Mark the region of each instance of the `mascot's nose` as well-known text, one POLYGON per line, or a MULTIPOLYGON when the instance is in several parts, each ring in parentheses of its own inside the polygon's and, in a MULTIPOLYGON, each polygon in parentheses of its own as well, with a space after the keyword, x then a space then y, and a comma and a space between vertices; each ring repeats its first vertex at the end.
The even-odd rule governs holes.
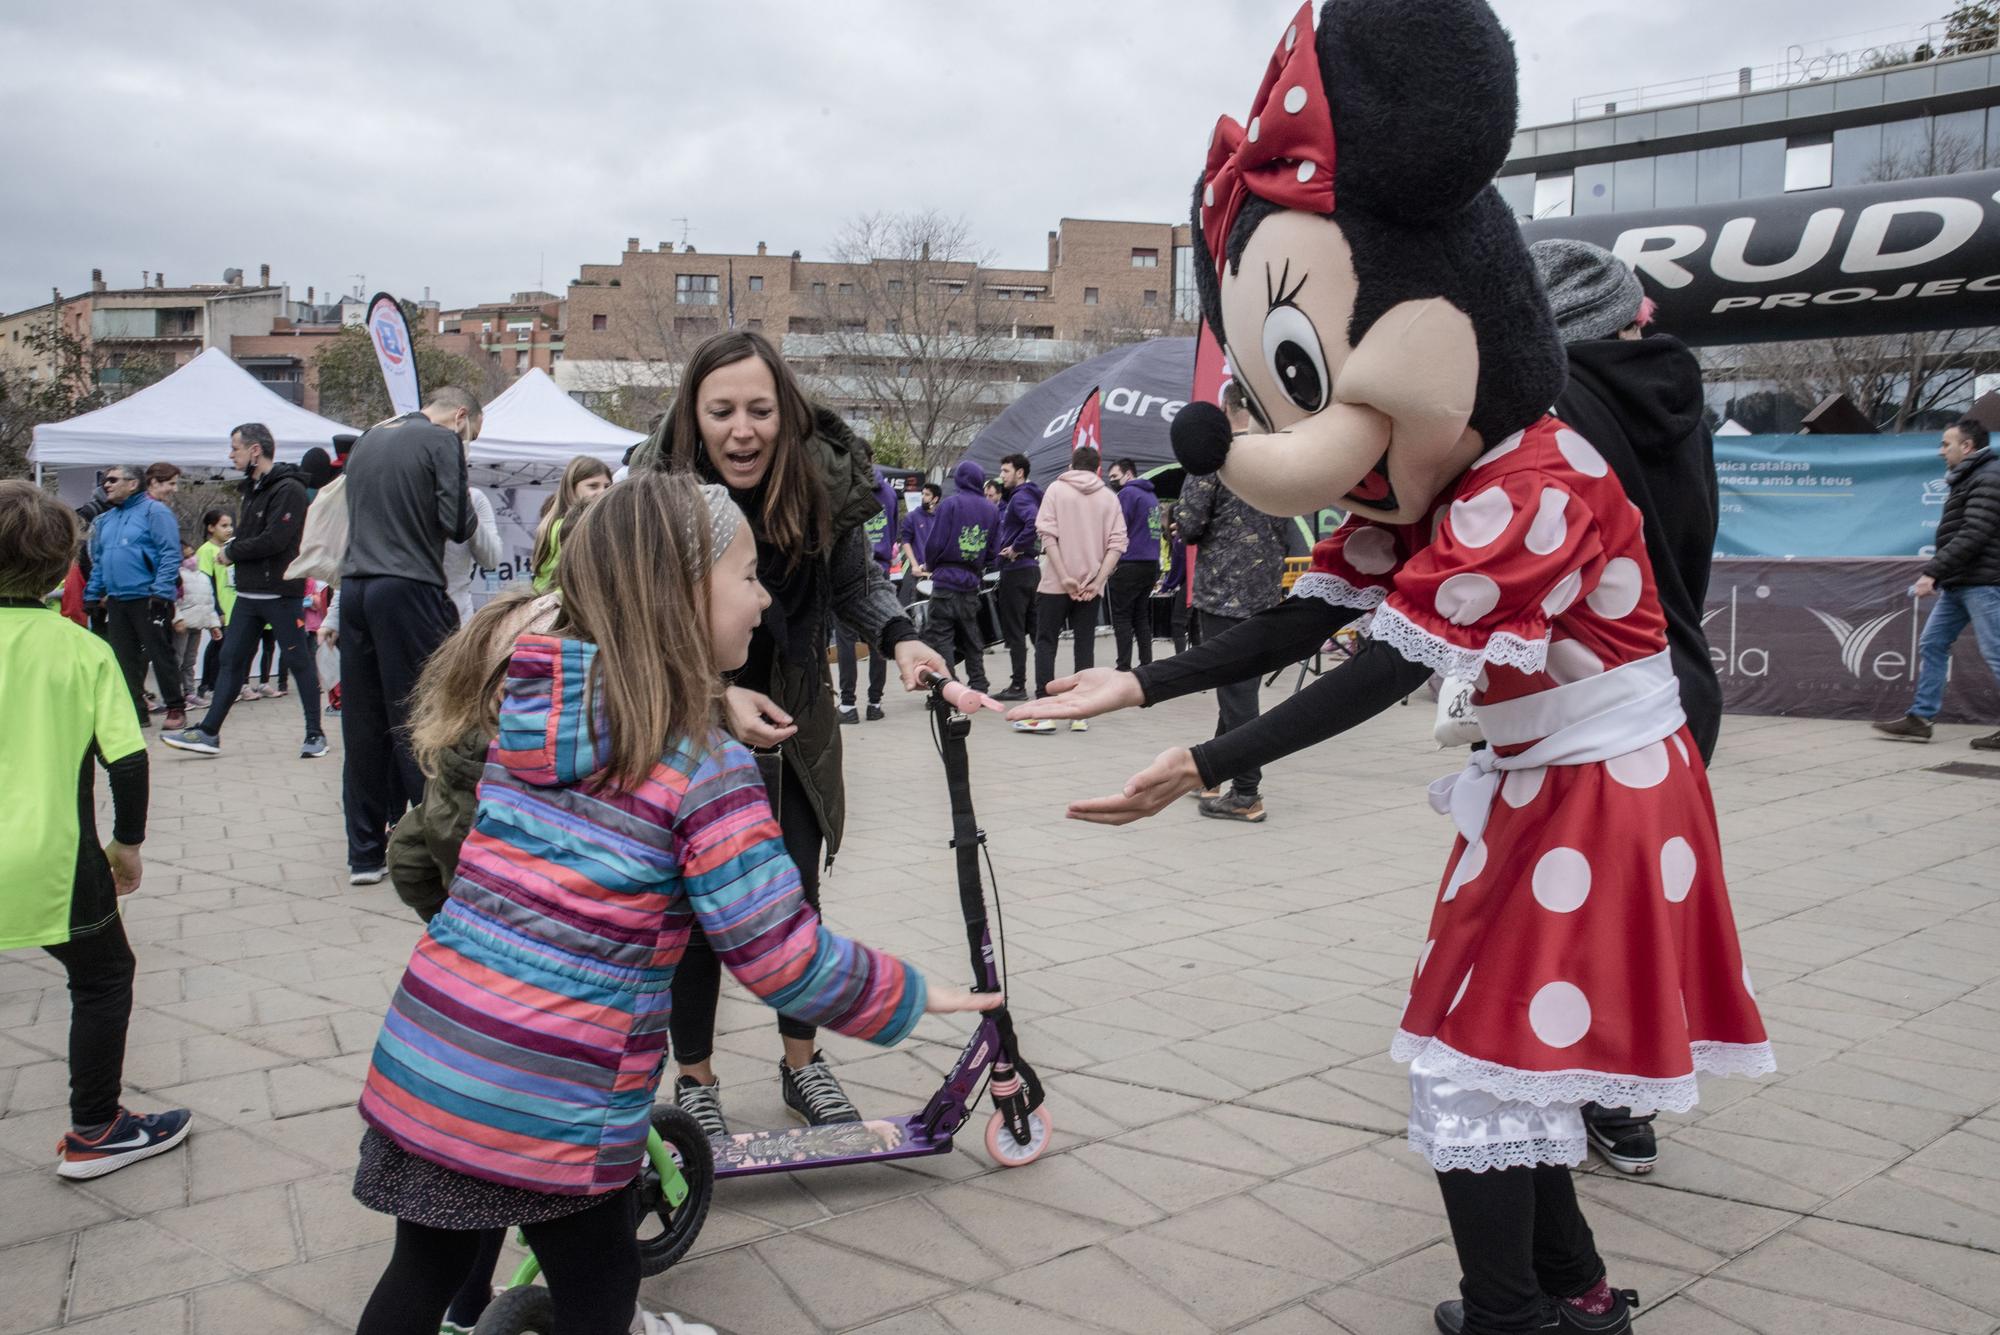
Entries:
POLYGON ((1216 405, 1205 402, 1188 403, 1177 413, 1171 427, 1171 441, 1177 460, 1190 475, 1209 475, 1220 471, 1226 461, 1232 441, 1232 432, 1227 415, 1216 405))

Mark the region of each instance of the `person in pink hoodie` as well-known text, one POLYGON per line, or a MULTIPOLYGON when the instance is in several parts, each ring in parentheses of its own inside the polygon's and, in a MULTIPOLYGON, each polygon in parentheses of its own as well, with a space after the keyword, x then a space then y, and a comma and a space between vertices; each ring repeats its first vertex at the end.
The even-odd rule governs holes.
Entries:
MULTIPOLYGON (((1117 498, 1098 475, 1100 451, 1088 445, 1073 450, 1070 469, 1059 476, 1045 491, 1035 525, 1043 550, 1037 595, 1036 696, 1044 695, 1055 674, 1056 651, 1061 632, 1068 627, 1073 637, 1075 671, 1094 667, 1094 640, 1101 595, 1129 540, 1117 498)), ((1027 720, 1014 724, 1018 731, 1053 732, 1055 724, 1046 720, 1027 720)), ((1087 723, 1079 719, 1071 723, 1072 732, 1087 732, 1087 723)))

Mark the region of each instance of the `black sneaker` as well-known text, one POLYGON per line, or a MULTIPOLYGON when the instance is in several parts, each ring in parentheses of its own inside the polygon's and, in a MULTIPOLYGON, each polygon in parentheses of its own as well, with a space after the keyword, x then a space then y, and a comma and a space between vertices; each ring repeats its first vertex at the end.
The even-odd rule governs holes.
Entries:
POLYGON ((1243 794, 1233 791, 1226 795, 1201 800, 1197 806, 1201 815, 1212 818, 1258 823, 1265 820, 1266 812, 1260 796, 1243 794))
POLYGON ((1933 726, 1931 722, 1913 715, 1907 715, 1893 721, 1877 722, 1872 725, 1875 731, 1896 740, 1919 742, 1929 742, 1933 735, 1933 726))
POLYGON ((1603 1313, 1594 1315, 1582 1311, 1568 1301, 1558 1301, 1554 1304, 1558 1319, 1557 1329, 1582 1335, 1629 1335, 1632 1330, 1631 1313, 1640 1304, 1637 1291, 1611 1289, 1612 1303, 1603 1313))
POLYGON ((1657 1159, 1657 1144, 1651 1118, 1632 1118, 1626 1109, 1603 1109, 1595 1105, 1585 1105, 1584 1118, 1589 1143, 1614 1170, 1627 1175, 1643 1175, 1652 1172, 1657 1159))
POLYGON ((788 1108, 809 1125, 861 1121, 860 1116, 826 1063, 822 1053, 815 1051, 811 1063, 795 1071, 782 1058, 779 1063, 783 1098, 788 1108))
POLYGON ((1025 702, 1029 697, 1024 687, 1019 685, 1011 685, 991 697, 999 702, 1025 702))
MULTIPOLYGON (((1434 1323, 1442 1335, 1462 1335, 1466 1328, 1463 1300, 1453 1299, 1437 1305, 1434 1311, 1434 1323)), ((1554 1332, 1563 1330, 1562 1320, 1556 1311, 1561 1305, 1549 1301, 1544 1311, 1543 1319, 1534 1329, 1554 1332)))
POLYGON ((2000 751, 2000 730, 1990 734, 1971 739, 1968 744, 1971 749, 1986 751, 2000 751))
POLYGON ((839 706, 839 722, 843 725, 858 725, 861 721, 856 707, 850 704, 839 706))
POLYGON ((688 1076, 681 1076, 675 1081, 674 1096, 676 1105, 691 1116, 709 1137, 727 1137, 729 1133, 719 1097, 719 1078, 715 1084, 705 1085, 688 1076))
POLYGON ((885 717, 885 713, 880 703, 871 703, 866 708, 865 717, 867 721, 882 721, 885 717))

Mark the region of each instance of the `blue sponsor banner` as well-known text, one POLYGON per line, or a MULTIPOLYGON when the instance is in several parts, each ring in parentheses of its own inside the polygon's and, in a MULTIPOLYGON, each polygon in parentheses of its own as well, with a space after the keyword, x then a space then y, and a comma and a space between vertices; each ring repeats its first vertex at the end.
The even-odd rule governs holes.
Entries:
POLYGON ((1947 489, 1937 432, 1890 435, 1743 435, 1714 437, 1720 511, 1715 555, 1731 557, 1910 557, 1931 555, 1947 489))

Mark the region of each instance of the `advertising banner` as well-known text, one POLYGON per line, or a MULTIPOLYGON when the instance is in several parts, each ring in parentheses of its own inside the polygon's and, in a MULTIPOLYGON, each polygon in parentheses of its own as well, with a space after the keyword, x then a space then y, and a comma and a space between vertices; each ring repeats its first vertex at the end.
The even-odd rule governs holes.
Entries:
POLYGON ((1713 442, 1720 508, 1716 556, 1797 557, 1929 557, 1948 490, 1935 433, 1888 435, 1717 436, 1713 442))
MULTIPOLYGON (((1916 684, 1918 636, 1936 599, 1915 599, 1909 591, 1924 563, 1914 559, 1784 560, 1739 559, 1715 561, 1703 621, 1728 712, 1860 720, 1892 719, 1909 710, 1916 684)), ((1955 645, 1940 723, 2000 724, 2000 687, 1980 657, 1970 629, 1955 645)))
POLYGON ((1726 203, 1530 221, 1521 227, 1526 241, 1570 237, 1603 246, 1633 266, 1659 307, 1658 327, 1696 345, 1857 336, 2000 325, 2000 171, 1985 171, 1828 190, 1799 191, 1726 203))
POLYGON ((383 372, 394 414, 398 416, 416 412, 422 403, 411 335, 402 308, 392 295, 381 291, 371 299, 367 316, 367 329, 383 372))

